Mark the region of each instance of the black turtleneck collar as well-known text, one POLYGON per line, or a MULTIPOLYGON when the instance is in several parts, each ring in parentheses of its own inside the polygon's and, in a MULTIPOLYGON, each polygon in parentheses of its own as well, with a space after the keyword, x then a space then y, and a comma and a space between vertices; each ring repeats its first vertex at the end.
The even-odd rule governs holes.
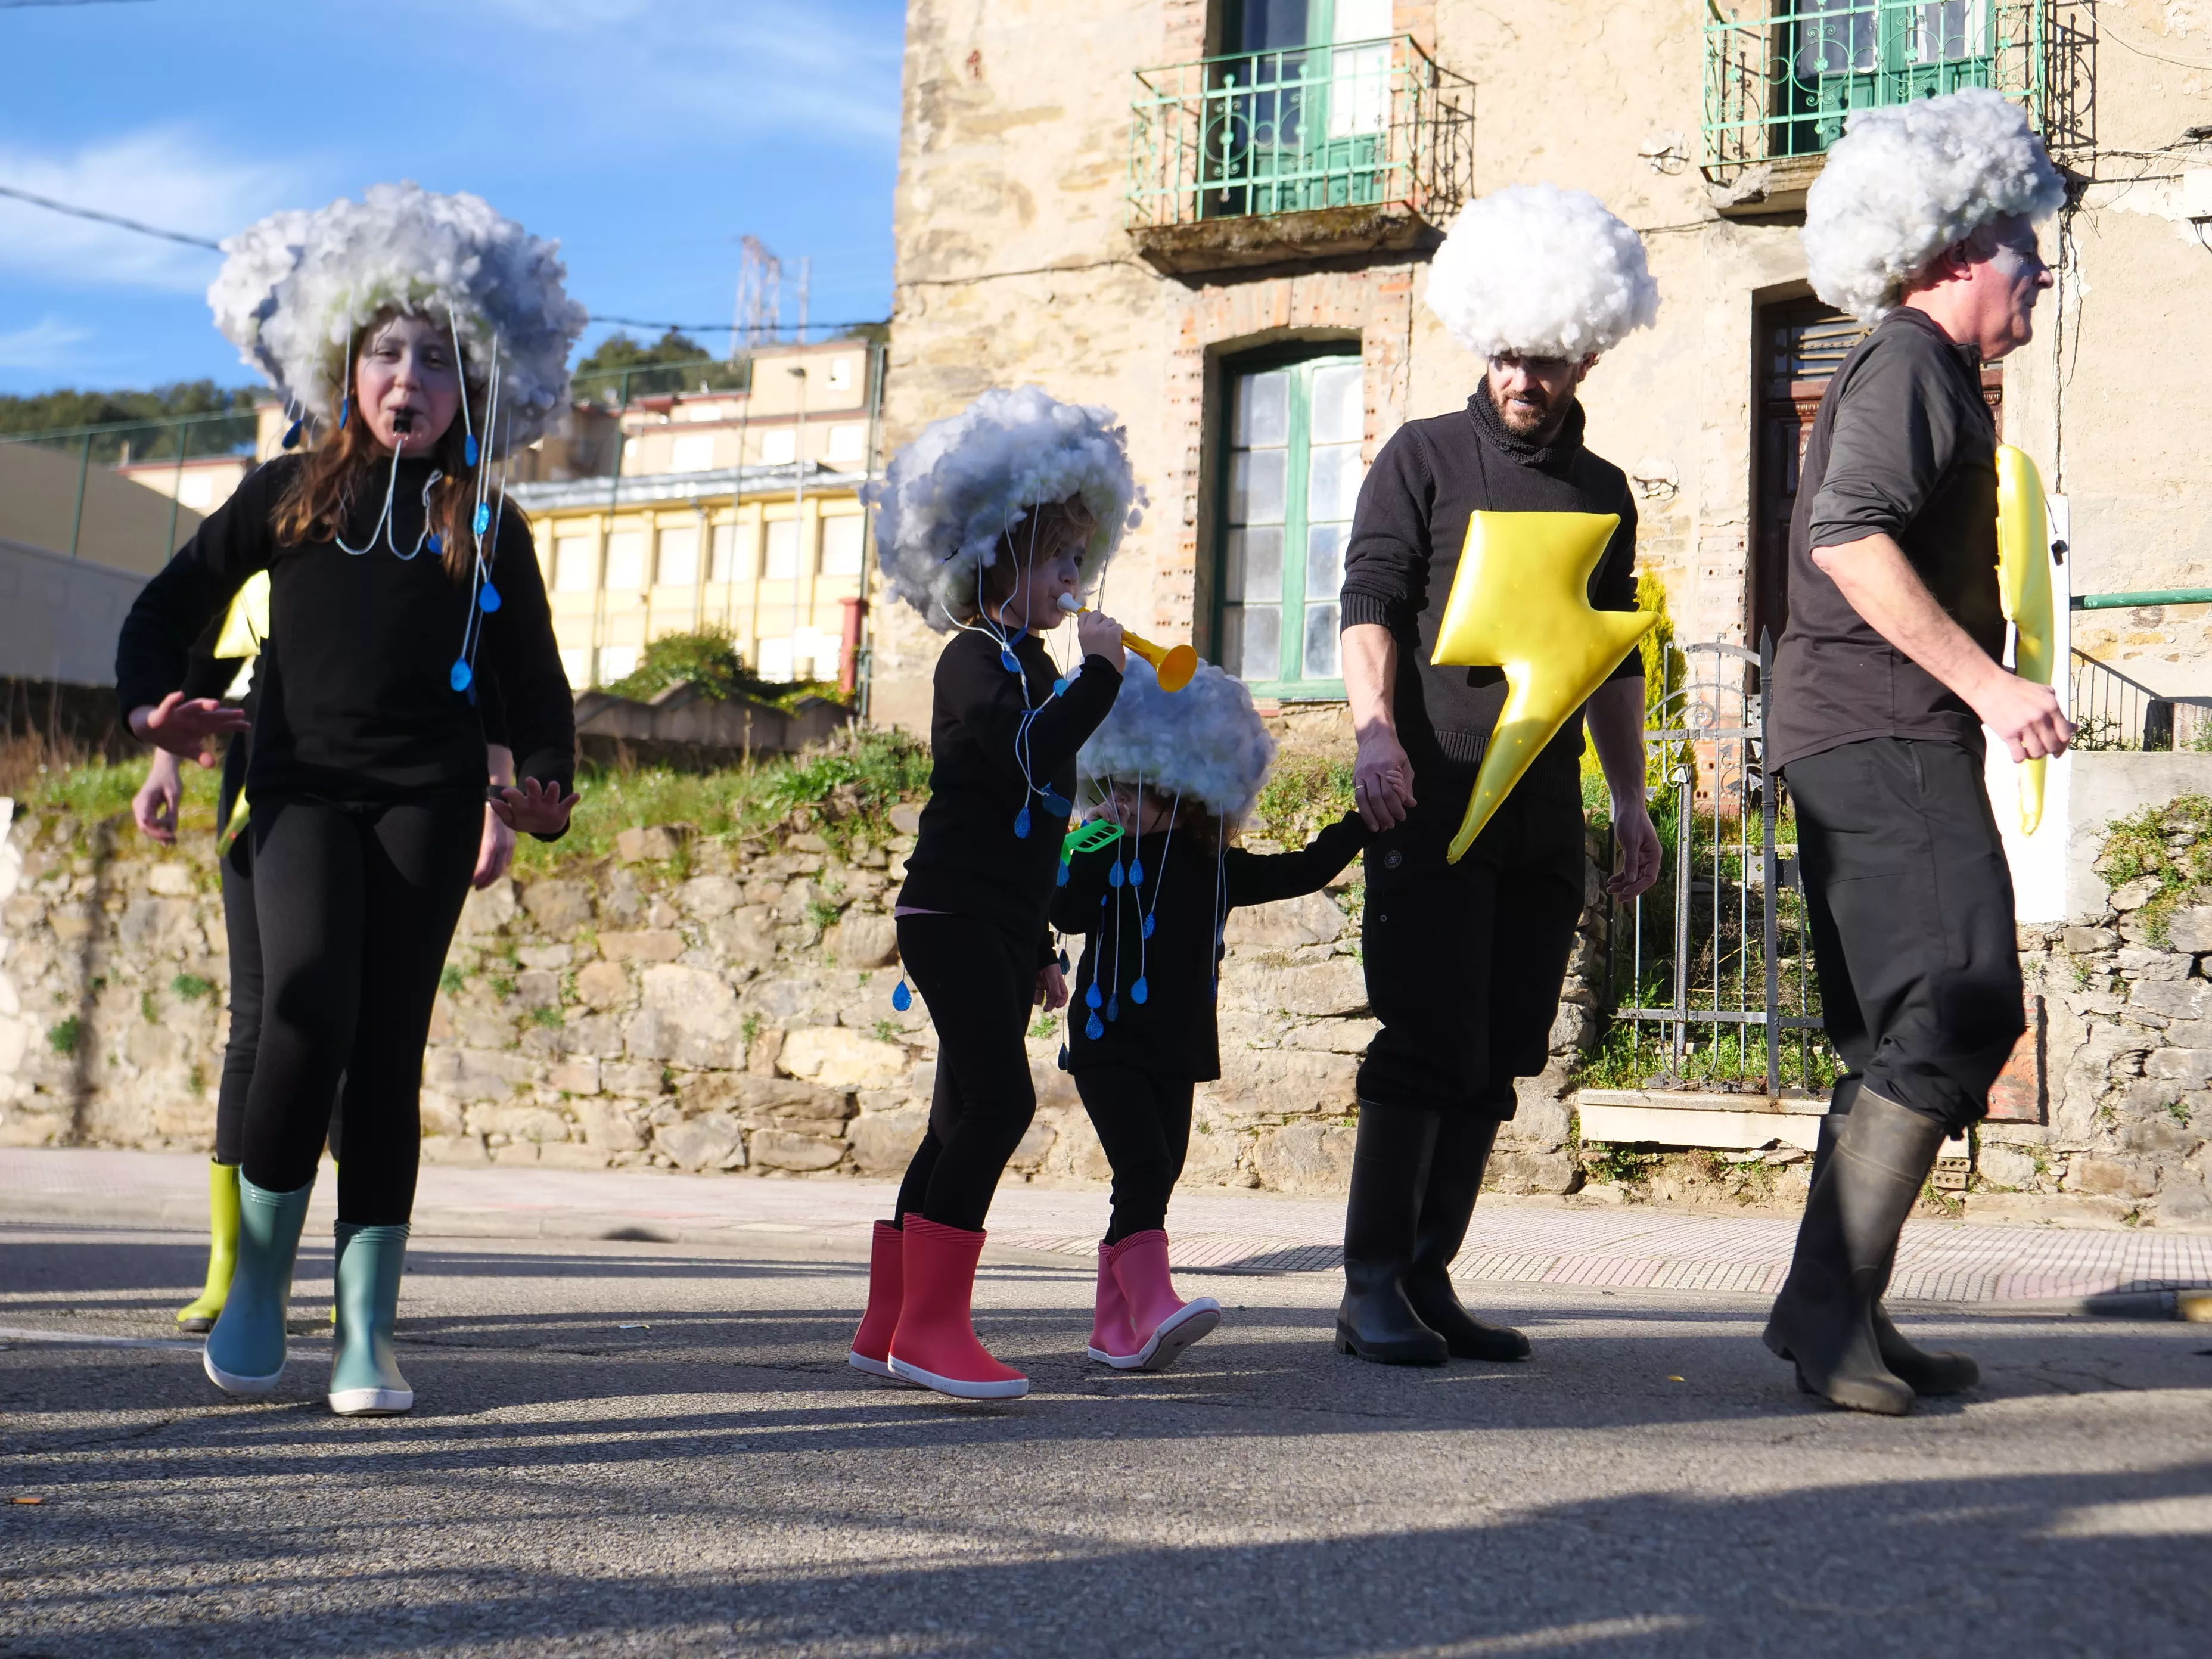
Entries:
POLYGON ((1572 401, 1559 431, 1549 443, 1539 444, 1511 432, 1505 425, 1491 397, 1486 380, 1479 381, 1467 407, 1482 440, 1513 463, 1556 473, 1571 465, 1582 451, 1586 419, 1578 398, 1572 401))

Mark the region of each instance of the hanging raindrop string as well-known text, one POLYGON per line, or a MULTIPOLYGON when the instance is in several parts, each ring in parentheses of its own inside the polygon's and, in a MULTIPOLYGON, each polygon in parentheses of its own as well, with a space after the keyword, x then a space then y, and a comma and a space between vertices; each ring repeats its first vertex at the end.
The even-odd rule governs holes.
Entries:
POLYGON ((1225 862, 1227 827, 1225 821, 1219 824, 1220 833, 1217 840, 1217 874, 1212 934, 1213 948, 1210 963, 1212 995, 1218 1003, 1220 963, 1223 947, 1227 909, 1225 896, 1225 862))
MULTIPOLYGON (((489 465, 486 461, 477 465, 476 495, 469 528, 474 543, 471 595, 465 622, 462 647, 448 675, 453 690, 474 696, 473 658, 481 641, 483 617, 498 609, 501 600, 490 576, 496 553, 496 536, 488 493, 489 465), (487 555, 487 532, 491 532, 491 553, 487 555)), ((489 436, 501 416, 502 365, 497 341, 495 337, 487 390, 486 432, 489 436)), ((505 470, 498 493, 500 518, 503 520, 505 470)), ((465 380, 463 376, 464 405, 465 409, 465 380)), ((511 451, 504 464, 511 466, 511 451)), ((472 435, 471 451, 477 453, 472 435)))
MULTIPOLYGON (((479 447, 471 421, 463 355, 459 337, 457 310, 448 307, 448 318, 453 351, 455 372, 460 386, 460 410, 465 427, 465 465, 472 470, 478 467, 479 447)), ((492 414, 487 404, 487 436, 490 434, 492 414)), ((480 471, 479 476, 478 499, 481 505, 483 493, 480 471)), ((497 354, 495 348, 495 374, 496 370, 497 354)))
POLYGON ((333 540, 341 550, 350 556, 360 556, 374 550, 380 534, 390 550, 402 561, 412 561, 428 544, 434 555, 441 550, 429 523, 429 505, 431 492, 444 476, 441 471, 433 469, 422 488, 420 497, 424 514, 423 528, 409 550, 401 552, 393 538, 393 510, 398 472, 404 445, 404 433, 394 433, 404 441, 394 445, 386 495, 377 520, 364 544, 357 548, 346 543, 339 533, 333 532, 333 540))
POLYGON ((1152 897, 1149 905, 1145 904, 1141 889, 1141 874, 1138 878, 1139 884, 1137 896, 1141 918, 1139 932, 1139 973, 1132 988, 1133 1002, 1141 1006, 1148 1001, 1148 942, 1154 931, 1157 907, 1164 885, 1164 871, 1179 811, 1181 787, 1176 793, 1158 867, 1155 872, 1152 897))

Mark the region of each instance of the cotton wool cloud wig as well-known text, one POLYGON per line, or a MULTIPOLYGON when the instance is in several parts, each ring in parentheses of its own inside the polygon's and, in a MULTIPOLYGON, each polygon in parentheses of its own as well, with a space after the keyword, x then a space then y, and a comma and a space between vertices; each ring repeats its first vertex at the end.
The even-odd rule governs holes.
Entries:
POLYGON ((1540 183, 1507 186, 1476 199, 1463 208, 1431 264, 1425 303, 1462 348, 1485 358, 1504 354, 1573 359, 1612 349, 1636 329, 1654 324, 1661 299, 1638 234, 1588 192, 1540 183))
POLYGON ((357 331, 387 310, 422 315, 456 330, 471 380, 481 385, 489 374, 495 340, 501 365, 501 430, 485 435, 490 450, 527 444, 545 431, 568 398, 568 356, 588 320, 586 309, 568 297, 557 244, 536 237, 472 194, 440 195, 404 181, 372 185, 360 202, 342 198, 320 210, 279 211, 222 242, 226 261, 207 295, 218 329, 295 405, 327 423, 338 416, 351 342, 357 331))
POLYGON ((1079 559, 1082 586, 1091 591, 1127 531, 1139 524, 1145 494, 1133 479, 1125 428, 1109 408, 1062 403, 1036 386, 988 390, 960 412, 931 424, 892 458, 883 480, 867 492, 877 512, 875 534, 879 563, 887 588, 942 632, 975 609, 981 570, 993 561, 1000 538, 1017 529, 1035 506, 1080 496, 1096 526, 1079 559))
POLYGON ((1186 689, 1174 694, 1164 691, 1149 664, 1132 654, 1119 692, 1109 714, 1079 752, 1079 767, 1086 780, 1145 784, 1167 796, 1200 802, 1232 825, 1246 818, 1255 804, 1276 752, 1245 684, 1214 665, 1201 663, 1186 689))
POLYGON ((1871 324, 1895 307, 1901 286, 1948 248, 2001 216, 2039 220, 2063 204, 2065 185, 2021 109, 1991 89, 1972 88, 1853 113, 1808 192, 1802 240, 1811 283, 1820 298, 1871 324))

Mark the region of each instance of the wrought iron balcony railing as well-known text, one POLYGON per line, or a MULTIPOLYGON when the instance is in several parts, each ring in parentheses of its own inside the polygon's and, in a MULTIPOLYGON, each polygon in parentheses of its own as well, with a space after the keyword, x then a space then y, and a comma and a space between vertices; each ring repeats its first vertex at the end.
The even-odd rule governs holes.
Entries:
POLYGON ((1447 218, 1472 192, 1474 83, 1442 68, 1408 36, 1395 37, 1231 55, 1138 72, 1128 161, 1127 222, 1140 234, 1231 219, 1276 216, 1336 209, 1369 210, 1432 225, 1447 218))
POLYGON ((1726 0, 1743 9, 1741 15, 1723 11, 1723 0, 1708 0, 1709 19, 1705 27, 1705 171, 1718 183, 1759 165, 1820 155, 1841 136, 1849 113, 1973 87, 1990 88, 2023 104, 2038 130, 2050 135, 2052 0, 1726 0))

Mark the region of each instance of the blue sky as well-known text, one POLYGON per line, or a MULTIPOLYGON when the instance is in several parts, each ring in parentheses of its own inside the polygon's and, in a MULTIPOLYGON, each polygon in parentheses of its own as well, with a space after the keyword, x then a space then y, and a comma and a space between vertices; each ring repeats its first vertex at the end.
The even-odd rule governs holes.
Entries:
MULTIPOLYGON (((743 234, 757 234, 784 259, 787 319, 799 256, 812 256, 812 319, 835 322, 888 315, 902 27, 901 0, 149 0, 50 5, 0 0, 0 61, 11 65, 0 113, 0 183, 216 240, 280 207, 319 205, 380 179, 409 178, 437 191, 470 190, 564 248, 571 292, 594 313, 690 322, 729 319, 743 234)), ((220 255, 105 228, 0 198, 0 392, 145 386, 207 375, 228 385, 255 380, 212 327, 203 296, 220 255)))

